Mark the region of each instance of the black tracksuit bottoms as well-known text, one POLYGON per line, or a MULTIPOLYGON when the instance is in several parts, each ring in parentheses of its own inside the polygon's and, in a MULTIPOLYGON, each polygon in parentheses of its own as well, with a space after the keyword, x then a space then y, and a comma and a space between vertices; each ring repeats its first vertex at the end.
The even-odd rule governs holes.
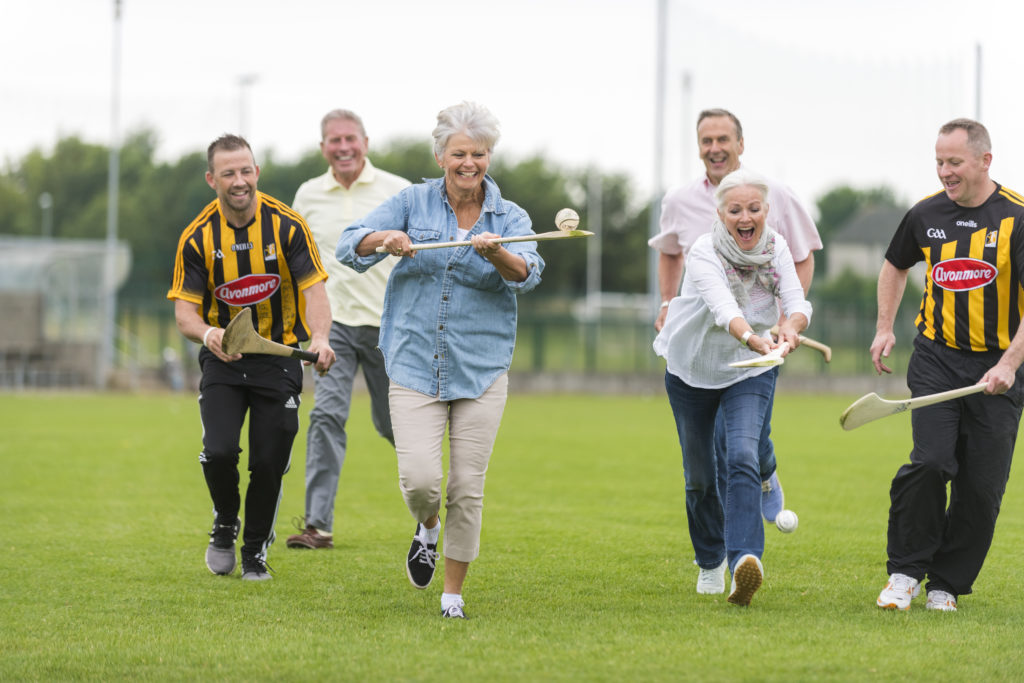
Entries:
MULTIPOLYGON (((1008 479, 1024 398, 1024 372, 1018 370, 1014 385, 1003 395, 974 394, 912 411, 913 448, 909 462, 899 469, 890 487, 891 504, 888 525, 887 572, 905 574, 922 581, 928 577, 928 590, 944 590, 956 596, 970 593, 992 541, 996 521, 1008 479)), ((915 397, 975 384, 999 359, 1002 352, 972 352, 953 349, 917 335, 908 368, 907 384, 915 397)))
POLYGON ((232 363, 223 363, 205 348, 200 351, 199 361, 203 372, 199 400, 203 432, 203 448, 200 459, 218 523, 231 524, 239 515, 241 506, 238 469, 241 431, 248 412, 249 479, 245 503, 242 555, 266 559, 266 551, 275 539, 274 529, 282 490, 282 477, 289 470, 292 444, 299 428, 298 410, 302 385, 302 365, 298 359, 252 354, 232 363))

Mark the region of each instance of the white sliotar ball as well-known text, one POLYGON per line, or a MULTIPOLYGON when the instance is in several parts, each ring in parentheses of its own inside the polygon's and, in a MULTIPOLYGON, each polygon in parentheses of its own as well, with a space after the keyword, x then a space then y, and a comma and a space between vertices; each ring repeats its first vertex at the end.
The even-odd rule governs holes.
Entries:
POLYGON ((556 213, 555 224, 559 230, 567 232, 575 230, 579 224, 579 216, 576 211, 570 208, 563 208, 556 213))
POLYGON ((795 512, 787 509, 784 509, 777 514, 775 521, 777 528, 784 533, 790 533, 796 530, 798 526, 798 518, 795 512))

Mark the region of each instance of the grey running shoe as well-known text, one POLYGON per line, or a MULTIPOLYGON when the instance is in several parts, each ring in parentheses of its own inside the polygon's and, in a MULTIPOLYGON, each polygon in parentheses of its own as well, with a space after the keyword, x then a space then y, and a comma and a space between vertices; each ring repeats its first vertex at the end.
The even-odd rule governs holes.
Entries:
POLYGON ((269 580, 273 578, 270 573, 271 569, 262 558, 255 556, 242 555, 242 580, 247 581, 262 581, 269 580))
POLYGON ((234 524, 219 524, 215 522, 210 533, 211 538, 206 551, 205 560, 206 565, 211 572, 218 575, 227 575, 232 573, 236 567, 235 542, 240 529, 240 520, 236 518, 234 524))

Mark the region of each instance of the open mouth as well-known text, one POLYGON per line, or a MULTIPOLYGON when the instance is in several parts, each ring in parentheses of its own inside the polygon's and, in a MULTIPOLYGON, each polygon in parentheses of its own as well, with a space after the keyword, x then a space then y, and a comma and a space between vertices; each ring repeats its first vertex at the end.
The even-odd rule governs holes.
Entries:
POLYGON ((751 240, 753 237, 755 232, 755 228, 743 229, 742 228, 737 230, 738 234, 742 240, 751 240))

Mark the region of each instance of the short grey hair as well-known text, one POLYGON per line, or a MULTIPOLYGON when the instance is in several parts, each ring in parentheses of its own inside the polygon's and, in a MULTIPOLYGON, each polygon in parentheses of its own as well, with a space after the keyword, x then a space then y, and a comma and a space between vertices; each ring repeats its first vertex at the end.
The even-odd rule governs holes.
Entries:
POLYGON ((498 119, 485 106, 472 102, 465 101, 441 110, 437 116, 437 125, 431 134, 434 140, 434 153, 437 158, 441 158, 450 138, 455 134, 464 133, 476 142, 485 146, 489 152, 493 150, 500 136, 498 119))
POLYGON ((321 125, 321 139, 325 139, 327 126, 332 120, 349 120, 356 124, 359 128, 363 138, 368 138, 362 119, 354 112, 347 109, 335 109, 330 111, 322 118, 321 125))
POLYGON ((968 147, 979 156, 986 154, 991 152, 991 141, 989 133, 984 125, 977 121, 966 118, 958 118, 950 121, 939 128, 939 135, 948 135, 959 129, 966 131, 967 137, 968 147))
POLYGON ((756 188, 760 192, 763 201, 767 201, 769 188, 764 178, 752 171, 748 171, 742 167, 728 174, 721 180, 715 193, 717 208, 722 209, 725 203, 724 197, 729 191, 738 187, 748 186, 756 188))

